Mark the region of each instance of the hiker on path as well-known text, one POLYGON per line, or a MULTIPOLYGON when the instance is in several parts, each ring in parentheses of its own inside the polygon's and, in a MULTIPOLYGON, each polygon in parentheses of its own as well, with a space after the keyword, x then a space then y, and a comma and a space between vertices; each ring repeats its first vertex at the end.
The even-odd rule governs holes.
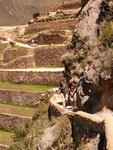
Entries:
POLYGON ((72 107, 72 109, 76 108, 76 101, 77 97, 76 90, 76 82, 75 81, 71 81, 68 86, 68 96, 70 103, 72 107))
MULTIPOLYGON (((66 86, 65 83, 63 81, 60 81, 60 84, 59 84, 59 91, 64 102, 64 103, 67 103, 65 102, 66 101, 65 98, 66 98, 66 86)), ((65 105, 65 104, 64 104, 65 105)), ((65 107, 65 106, 64 107, 65 107)))
POLYGON ((60 93, 62 93, 65 98, 66 92, 66 86, 64 82, 62 81, 60 81, 59 87, 60 93))

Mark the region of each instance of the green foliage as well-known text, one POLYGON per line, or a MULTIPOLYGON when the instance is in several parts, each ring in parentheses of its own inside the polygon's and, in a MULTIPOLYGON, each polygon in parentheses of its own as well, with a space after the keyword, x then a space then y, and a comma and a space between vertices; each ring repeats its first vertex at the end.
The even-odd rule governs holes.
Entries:
POLYGON ((7 49, 8 50, 25 50, 26 48, 25 47, 14 45, 16 46, 13 46, 7 49))
POLYGON ((102 32, 99 38, 100 43, 105 47, 110 47, 110 46, 113 41, 113 23, 111 22, 107 24, 107 25, 102 32))
POLYGON ((87 62, 85 59, 83 59, 80 64, 80 68, 84 68, 86 66, 87 62))
POLYGON ((36 108, 32 119, 34 121, 38 119, 38 118, 43 116, 46 115, 47 117, 48 111, 48 105, 47 104, 42 102, 38 107, 37 110, 36 108))
POLYGON ((23 141, 23 140, 26 136, 27 134, 25 130, 21 130, 20 128, 20 130, 18 129, 13 132, 15 133, 13 137, 13 138, 15 142, 19 141, 23 141))
POLYGON ((28 84, 30 85, 26 84, 17 84, 6 82, 0 82, 0 86, 2 89, 2 87, 6 89, 8 88, 9 90, 9 88, 12 89, 12 88, 20 90, 34 91, 44 91, 42 92, 47 91, 52 88, 55 88, 57 86, 51 86, 37 85, 32 85, 28 84))
POLYGON ((6 150, 22 150, 22 149, 20 145, 21 144, 15 144, 11 146, 6 150))

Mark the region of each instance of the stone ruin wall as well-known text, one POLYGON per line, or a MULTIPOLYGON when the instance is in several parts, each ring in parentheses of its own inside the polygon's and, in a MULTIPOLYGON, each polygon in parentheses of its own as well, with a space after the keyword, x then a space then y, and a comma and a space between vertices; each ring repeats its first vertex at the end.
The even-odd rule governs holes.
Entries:
POLYGON ((17 58, 23 56, 27 55, 29 50, 25 49, 26 48, 21 48, 21 51, 20 49, 18 50, 13 50, 13 48, 12 46, 12 50, 10 50, 6 49, 3 54, 3 62, 7 63, 8 62, 12 61, 12 60, 17 58))
POLYGON ((21 68, 19 69, 26 68, 30 68, 35 67, 34 58, 34 56, 32 55, 29 56, 27 55, 23 56, 22 56, 9 62, 10 63, 3 64, 1 68, 9 69, 8 68, 14 69, 21 68))
POLYGON ((21 106, 34 107, 39 101, 40 103, 40 100, 42 97, 43 92, 36 92, 38 91, 34 92, 23 91, 19 90, 20 91, 16 90, 0 90, 0 103, 6 103, 4 104, 8 103, 6 104, 17 105, 21 106))
POLYGON ((30 121, 30 118, 25 118, 14 116, 2 114, 0 114, 0 126, 1 130, 8 131, 8 132, 13 131, 16 129, 24 129, 25 125, 25 123, 30 121))
POLYGON ((71 124, 72 136, 74 142, 77 149, 81 144, 85 143, 83 144, 89 143, 91 139, 95 139, 98 135, 99 133, 100 135, 100 141, 99 143, 99 138, 96 142, 96 143, 94 142, 98 148, 100 147, 104 147, 105 149, 106 144, 104 143, 105 141, 103 139, 105 135, 105 128, 104 121, 102 119, 92 115, 92 114, 85 113, 80 112, 80 111, 76 113, 77 112, 69 112, 71 111, 65 112, 65 110, 64 109, 59 107, 58 104, 55 105, 52 103, 51 102, 48 111, 48 118, 51 119, 52 119, 52 115, 54 117, 58 117, 62 115, 66 115, 69 119, 71 124))
POLYGON ((55 47, 51 48, 53 47, 41 48, 37 48, 34 52, 34 57, 35 65, 39 67, 44 67, 42 66, 51 67, 56 67, 54 66, 59 67, 63 67, 63 63, 62 65, 61 60, 62 55, 68 51, 66 46, 62 47, 57 47, 53 48, 55 47))
POLYGON ((66 1, 65 0, 62 4, 55 7, 51 7, 50 6, 49 11, 56 11, 58 9, 77 9, 81 7, 83 5, 81 1, 79 0, 75 0, 77 1, 70 1, 72 2, 66 1))
POLYGON ((77 19, 71 19, 67 20, 57 21, 46 22, 42 22, 34 24, 32 24, 27 27, 26 26, 25 33, 25 34, 29 34, 43 31, 44 30, 52 30, 50 29, 55 30, 59 30, 57 31, 62 30, 74 30, 78 21, 77 19))
POLYGON ((33 71, 27 72, 25 71, 17 73, 19 72, 17 71, 0 71, 0 81, 7 82, 17 83, 22 84, 20 83, 24 84, 28 84, 41 85, 59 85, 59 80, 64 80, 63 73, 61 72, 31 72, 33 71))

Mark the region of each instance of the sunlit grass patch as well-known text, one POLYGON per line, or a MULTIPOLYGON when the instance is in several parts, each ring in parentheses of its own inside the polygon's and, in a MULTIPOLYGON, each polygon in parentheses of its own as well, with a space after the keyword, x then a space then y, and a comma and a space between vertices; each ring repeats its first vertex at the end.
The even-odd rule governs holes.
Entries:
POLYGON ((0 88, 3 89, 1 88, 10 89, 20 90, 31 91, 47 91, 53 88, 55 88, 55 86, 49 86, 39 85, 35 85, 21 84, 17 84, 6 82, 0 82, 0 88))

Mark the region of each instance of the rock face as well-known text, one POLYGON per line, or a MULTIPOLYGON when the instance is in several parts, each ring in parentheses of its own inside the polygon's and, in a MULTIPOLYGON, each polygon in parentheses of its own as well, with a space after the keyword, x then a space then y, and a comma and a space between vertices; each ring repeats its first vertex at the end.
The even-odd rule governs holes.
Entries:
MULTIPOLYGON (((78 100, 78 106, 80 110, 83 110, 90 113, 94 113, 99 111, 105 106, 106 106, 111 109, 113 109, 112 97, 113 93, 113 72, 112 65, 113 57, 112 48, 110 44, 106 47, 102 47, 102 42, 103 31, 104 33, 104 38, 106 35, 108 39, 109 37, 108 32, 104 32, 109 30, 109 29, 107 25, 112 20, 110 16, 112 10, 111 8, 113 4, 110 0, 107 1, 103 0, 89 0, 87 4, 84 7, 79 15, 80 22, 78 24, 72 39, 71 48, 75 49, 74 50, 74 60, 71 66, 71 77, 76 79, 76 76, 79 75, 80 80, 79 80, 77 89, 78 97, 77 102, 78 100), (79 72, 80 68, 82 69, 82 74, 81 76, 79 72), (77 73, 73 74, 74 70, 77 73)), ((106 38, 105 43, 107 40, 106 38)))
POLYGON ((45 150, 51 147, 54 142, 56 141, 60 134, 61 130, 61 128, 59 128, 59 124, 58 124, 54 125, 54 126, 49 128, 45 130, 44 134, 38 146, 38 150, 45 150))

